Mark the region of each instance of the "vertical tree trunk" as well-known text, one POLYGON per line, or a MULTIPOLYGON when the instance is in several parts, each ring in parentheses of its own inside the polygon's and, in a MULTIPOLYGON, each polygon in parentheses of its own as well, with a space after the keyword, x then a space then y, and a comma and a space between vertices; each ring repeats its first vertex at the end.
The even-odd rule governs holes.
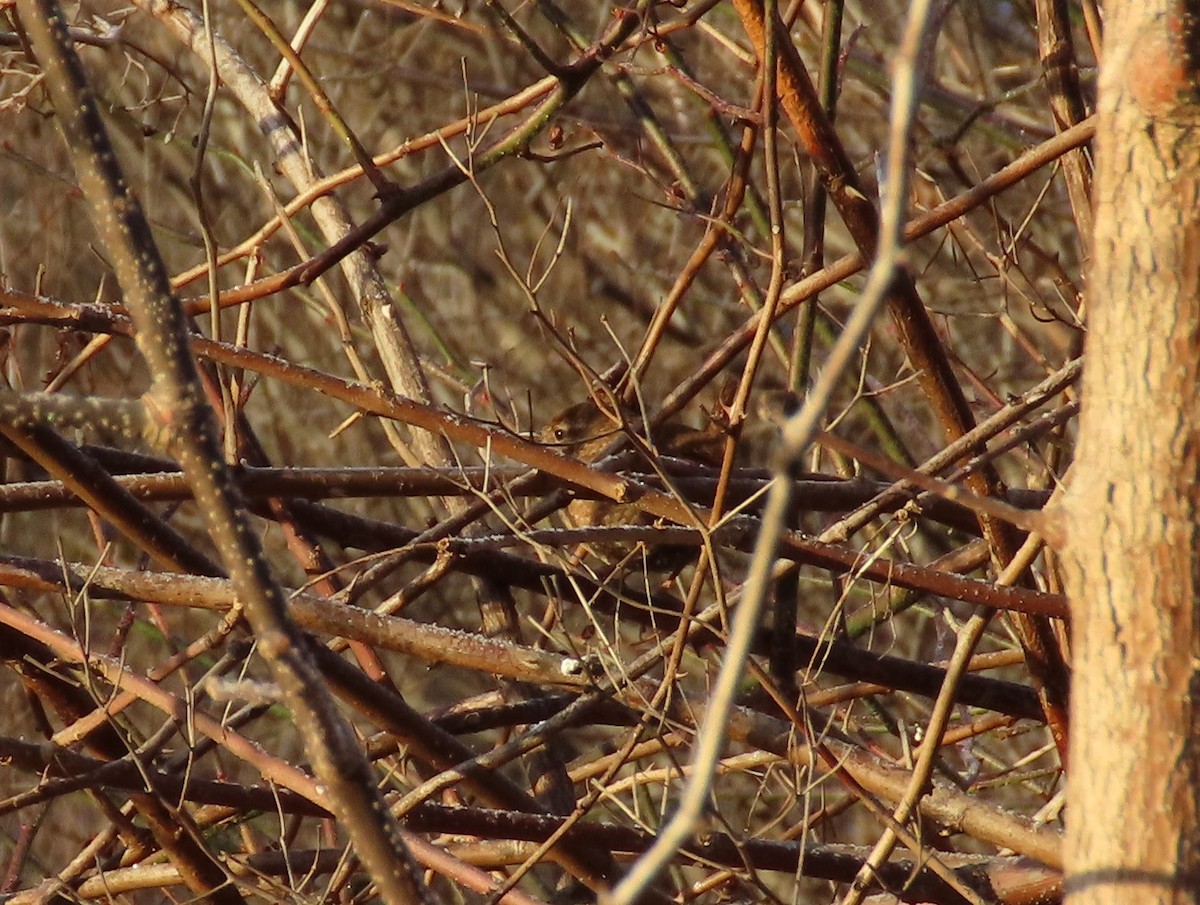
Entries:
POLYGON ((1200 120, 1195 103, 1195 24, 1182 3, 1130 1, 1108 3, 1097 146, 1095 241, 1090 282, 1086 373, 1078 455, 1067 496, 1069 585, 1073 603, 1074 669, 1068 802, 1067 889, 1072 903, 1200 902, 1200 833, 1197 828, 1197 790, 1200 774, 1198 570, 1197 475, 1200 470, 1200 120))

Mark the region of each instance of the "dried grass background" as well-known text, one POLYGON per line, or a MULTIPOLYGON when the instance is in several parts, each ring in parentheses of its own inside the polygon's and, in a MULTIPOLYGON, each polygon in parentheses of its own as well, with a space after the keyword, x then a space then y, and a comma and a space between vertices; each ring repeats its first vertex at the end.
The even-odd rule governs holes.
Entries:
MULTIPOLYGON (((660 4, 524 152, 423 203, 375 237, 378 269, 419 352, 436 407, 469 415, 493 431, 535 438, 559 411, 596 393, 580 366, 600 375, 637 354, 651 318, 720 210, 732 164, 716 133, 736 147, 754 104, 757 65, 733 6, 723 3, 660 4), (671 161, 646 127, 652 115, 677 160, 671 161)), ((6 8, 0 84, 0 270, 3 274, 4 378, 11 389, 136 399, 150 380, 128 337, 89 349, 95 335, 34 310, 31 300, 110 306, 121 301, 13 11, 6 8)), ((1066 364, 1081 347, 1082 238, 1059 169, 1047 165, 908 249, 907 264, 980 422, 1066 364)), ((546 74, 485 3, 331 0, 300 54, 365 149, 380 155, 516 94, 546 74)), ((87 714, 68 715, 29 674, 54 670, 100 710, 114 699, 113 678, 58 659, 39 664, 3 639, 3 755, 0 851, 6 892, 50 890, 71 900, 188 898, 148 839, 118 815, 130 788, 104 778, 55 791, 59 777, 88 773, 80 764, 44 765, 16 741, 44 740, 87 714), (120 831, 73 864, 82 849, 110 828, 120 831)), ((846 878, 797 861, 802 848, 859 862, 882 829, 850 784, 814 755, 794 756, 735 731, 701 837, 731 839, 733 856, 680 852, 658 894, 681 901, 829 901, 846 878), (776 863, 735 854, 747 842, 779 843, 776 863)), ((802 567, 796 632, 840 644, 834 666, 821 648, 801 663, 795 745, 821 735, 883 770, 908 770, 931 700, 854 648, 926 665, 947 658, 967 605, 927 593, 894 617, 881 612, 897 592, 884 582, 802 567)), ((206 260, 191 180, 209 73, 163 24, 163 3, 70 5, 68 16, 96 42, 78 45, 127 179, 144 206, 171 274, 199 273, 206 260)), ((912 216, 961 193, 1056 134, 1033 2, 959 2, 948 12, 913 135, 912 216)), ((10 450, 2 501, 3 605, 144 676, 216 626, 220 612, 52 587, 61 561, 131 570, 158 568, 96 515, 72 501, 34 507, 20 483, 54 481, 10 450)), ((548 534, 507 548, 545 573, 540 582, 513 580, 522 645, 578 659, 613 677, 677 626, 605 607, 598 589, 620 587, 635 603, 651 590, 680 605, 695 586, 700 610, 745 581, 748 544, 718 552, 716 575, 646 573, 637 553, 616 571, 594 552, 548 534)), ((576 832, 593 849, 608 845, 587 827, 607 823, 654 832, 669 815, 722 647, 718 638, 686 647, 678 673, 650 670, 650 682, 675 681, 671 705, 638 727, 644 747, 609 776, 593 770, 629 741, 641 688, 627 685, 593 724, 565 730, 559 746, 578 801, 599 791, 576 832)), ((993 705, 959 707, 936 782, 1000 820, 1017 814, 1040 845, 1058 831, 1062 765, 1044 722, 1027 712, 1029 678, 1006 620, 995 618, 979 652, 995 656, 993 705)), ((343 849, 337 825, 291 805, 196 800, 165 791, 245 899, 370 901, 366 872, 334 858, 309 873, 305 854, 343 849), (293 872, 265 866, 272 851, 294 856, 293 872)), ((218 745, 195 749, 191 710, 222 720, 254 703, 238 680, 268 678, 259 658, 236 632, 161 683, 181 703, 173 724, 143 701, 112 717, 112 729, 130 751, 169 726, 154 749, 127 756, 146 771, 243 788, 263 783, 260 770, 218 745), (228 678, 220 700, 208 680, 215 669, 228 678)), ((726 225, 724 246, 701 265, 637 393, 650 415, 748 315, 770 279, 771 244, 750 202, 726 225)), ((275 467, 376 468, 407 464, 380 420, 311 388, 242 372, 243 412, 275 467)), ((339 271, 223 312, 222 338, 327 373, 356 380, 337 326, 342 315, 371 381, 386 378, 350 285, 339 271)), ((253 117, 220 88, 201 174, 212 233, 221 254, 244 243, 298 191, 279 171, 253 117)), ((909 463, 921 463, 945 444, 889 319, 881 317, 855 377, 828 405, 834 432, 867 449, 895 457, 877 425, 889 423, 909 463)), ((836 129, 866 190, 875 191, 886 137, 891 66, 906 4, 846 3, 836 129)), ((444 548, 432 575, 429 549, 359 595, 354 579, 394 542, 365 547, 371 522, 356 540, 340 527, 320 537, 337 582, 360 608, 411 595, 396 616, 482 634, 478 592, 463 564, 476 554, 444 548)), ((379 648, 389 684, 430 719, 466 712, 497 715, 487 731, 456 730, 475 753, 487 751, 543 717, 505 711, 521 697, 482 662, 450 664, 379 648)), ((912 826, 925 847, 970 878, 988 878, 982 901, 1018 901, 1026 886, 1057 896, 1059 863, 927 815, 912 826)), ((507 844, 505 824, 482 830, 454 810, 487 804, 472 787, 451 784, 411 830, 500 881, 532 852, 530 841, 507 844)), ((971 515, 960 509, 951 526, 917 512, 879 516, 843 542, 861 555, 924 565, 971 542, 971 515)), ((789 365, 798 326, 794 311, 778 319, 742 428, 734 475, 762 476, 777 435, 757 403, 808 382, 789 365)), ((1072 427, 1037 421, 1074 398, 1070 387, 1021 422, 1036 425, 996 459, 1011 489, 1051 490, 1070 460, 1072 427)), ((551 58, 569 63, 578 53, 554 18, 560 14, 590 43, 624 10, 607 3, 509 4, 509 11, 551 58)), ((296 242, 279 231, 218 271, 222 290, 287 269, 328 244, 304 209, 291 218, 296 242)), ((348 170, 356 161, 295 77, 279 98, 316 178, 348 170)), ((430 141, 383 169, 401 187, 463 162, 517 121, 512 116, 430 141)), ((326 502, 344 513, 420 532, 447 514, 441 492, 378 490, 326 502)), ((816 195, 808 156, 783 123, 780 161, 790 283, 801 277, 805 211, 816 195)), ((347 704, 385 793, 394 800, 439 772, 347 704)), ((280 57, 240 6, 212 3, 212 27, 266 80, 280 57)), ((260 743, 264 757, 303 766, 306 746, 281 706, 263 706, 237 730, 260 743)), ((822 292, 812 374, 862 288, 862 273, 822 292)), ((280 524, 258 521, 274 574, 294 589, 317 578, 289 549, 280 524)), ((803 463, 834 487, 891 477, 824 450, 803 463)), ((815 79, 823 5, 807 2, 787 32, 815 79)), ((759 678, 743 682, 743 720, 762 728, 790 724, 759 678)), ((487 532, 555 527, 556 517, 525 525, 535 496, 497 500, 487 532)), ((543 865, 515 884, 527 902, 572 895, 556 867, 543 865)), ((211 556, 192 502, 157 500, 151 506, 211 556)), ((1075 60, 1090 98, 1095 62, 1083 10, 1069 3, 1075 60)), ((364 222, 380 205, 361 174, 335 189, 353 221, 364 222)), ((518 462, 455 440, 458 462, 498 468, 491 487, 516 478, 518 462)), ((719 404, 717 376, 670 422, 703 429, 719 404)), ((945 887, 904 890, 905 867, 872 892, 912 900, 963 901, 945 887)), ((485 901, 459 875, 430 871, 431 892, 442 901, 485 901)), ((155 455, 144 443, 117 435, 67 429, 67 440, 155 455)), ((294 34, 310 5, 280 1, 262 6, 285 37, 294 34)), ((845 512, 807 510, 802 496, 797 528, 814 537, 845 512)), ((1048 598, 1059 590, 1054 558, 1045 555, 1027 580, 1048 598)), ((855 250, 831 208, 824 260, 855 250)), ((528 757, 499 769, 527 789, 538 770, 528 757)), ((760 141, 749 171, 753 200, 765 197, 760 141)), ((532 672, 527 682, 554 696, 579 692, 532 672)), ((207 296, 203 277, 178 286, 185 300, 207 296)), ((144 470, 114 456, 109 470, 144 470)), ((744 354, 724 370, 740 378, 744 354)), ((985 560, 972 577, 994 580, 985 560)), ((612 844, 621 865, 634 853, 612 844)))

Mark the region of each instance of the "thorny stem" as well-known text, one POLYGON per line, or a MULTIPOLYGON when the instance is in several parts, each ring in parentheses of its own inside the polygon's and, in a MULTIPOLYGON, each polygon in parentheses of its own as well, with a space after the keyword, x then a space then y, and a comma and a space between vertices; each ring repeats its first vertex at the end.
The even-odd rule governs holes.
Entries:
POLYGON ((371 770, 350 729, 333 702, 308 650, 309 642, 287 615, 285 596, 269 570, 239 494, 224 465, 212 413, 207 406, 188 344, 187 326, 139 204, 127 193, 120 169, 69 38, 63 16, 54 0, 20 0, 18 8, 42 67, 96 227, 108 251, 136 326, 136 339, 153 377, 146 403, 150 418, 161 426, 188 479, 259 644, 306 741, 328 805, 340 817, 385 901, 402 905, 427 901, 395 822, 388 817, 371 770))

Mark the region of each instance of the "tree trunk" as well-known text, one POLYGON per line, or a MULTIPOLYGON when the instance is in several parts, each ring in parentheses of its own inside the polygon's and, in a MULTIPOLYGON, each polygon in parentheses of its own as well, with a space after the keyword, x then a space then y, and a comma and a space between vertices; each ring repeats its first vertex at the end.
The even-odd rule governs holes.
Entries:
POLYGON ((1131 0, 1107 4, 1105 45, 1100 84, 1094 253, 1089 288, 1089 331, 1078 454, 1066 499, 1068 583, 1073 605, 1074 669, 1068 796, 1067 891, 1072 903, 1200 902, 1200 834, 1197 830, 1197 789, 1200 776, 1198 573, 1197 476, 1200 466, 1200 116, 1195 105, 1194 24, 1181 5, 1131 0))

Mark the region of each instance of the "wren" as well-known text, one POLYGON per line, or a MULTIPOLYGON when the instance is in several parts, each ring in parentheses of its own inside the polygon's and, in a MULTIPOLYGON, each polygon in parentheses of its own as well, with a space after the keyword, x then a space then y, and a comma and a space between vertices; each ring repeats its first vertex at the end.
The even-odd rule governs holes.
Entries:
MULTIPOLYGON (((543 442, 560 446, 567 452, 585 461, 592 461, 625 430, 632 430, 643 423, 641 415, 624 410, 619 418, 610 410, 604 410, 589 398, 565 409, 549 422, 540 434, 543 442)), ((661 425, 651 433, 651 447, 658 453, 718 468, 722 461, 726 432, 714 423, 702 430, 676 424, 661 425)), ((619 503, 609 500, 575 500, 563 510, 564 520, 571 528, 635 526, 653 525, 653 518, 631 503, 619 503)), ((653 551, 646 559, 647 566, 657 571, 672 571, 685 564, 692 551, 685 548, 664 548, 653 551)), ((621 562, 629 557, 635 548, 628 544, 598 542, 586 546, 601 559, 610 564, 621 562)))

